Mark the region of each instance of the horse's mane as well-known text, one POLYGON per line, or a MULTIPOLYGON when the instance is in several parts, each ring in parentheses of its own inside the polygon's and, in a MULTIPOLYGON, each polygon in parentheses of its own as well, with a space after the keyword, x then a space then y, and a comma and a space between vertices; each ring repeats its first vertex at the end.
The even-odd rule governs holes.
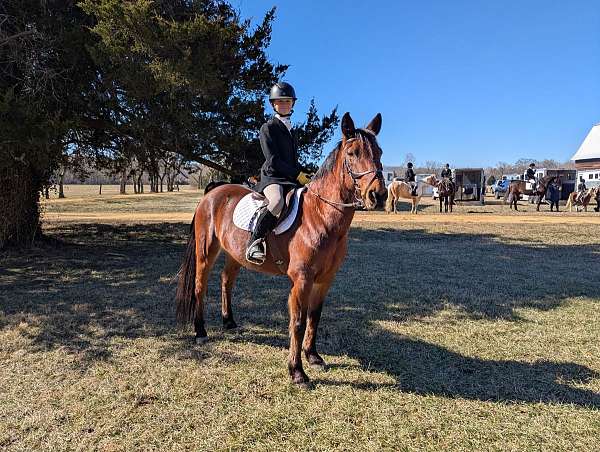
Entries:
MULTIPOLYGON (((337 159, 337 155, 341 148, 342 140, 340 140, 329 154, 319 169, 315 174, 312 179, 314 180, 322 178, 326 176, 332 172, 335 167, 335 163, 337 159)), ((367 129, 358 128, 356 131, 355 139, 363 140, 366 138, 374 137, 374 133, 367 129)))

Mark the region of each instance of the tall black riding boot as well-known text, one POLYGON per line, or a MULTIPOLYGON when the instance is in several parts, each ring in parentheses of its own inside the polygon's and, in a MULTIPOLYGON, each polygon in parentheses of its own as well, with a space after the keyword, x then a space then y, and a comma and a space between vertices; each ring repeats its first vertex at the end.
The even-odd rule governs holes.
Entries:
POLYGON ((246 254, 246 258, 248 261, 257 265, 262 265, 266 259, 266 244, 265 237, 275 226, 277 222, 277 219, 266 207, 259 215, 255 226, 250 238, 246 254))

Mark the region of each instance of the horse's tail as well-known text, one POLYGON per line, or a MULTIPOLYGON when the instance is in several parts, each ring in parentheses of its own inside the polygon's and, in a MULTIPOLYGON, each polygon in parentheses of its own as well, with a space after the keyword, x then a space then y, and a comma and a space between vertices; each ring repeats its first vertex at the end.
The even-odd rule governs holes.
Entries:
POLYGON ((388 196, 387 197, 385 208, 386 212, 389 213, 393 210, 393 207, 394 197, 392 193, 392 186, 394 183, 393 181, 388 187, 387 192, 388 196))
POLYGON ((195 315, 195 289, 196 267, 196 241, 194 229, 194 225, 195 215, 192 221, 190 235, 185 253, 184 258, 178 273, 178 282, 175 299, 176 305, 176 317, 178 322, 184 323, 192 320, 195 315))
POLYGON ((565 208, 571 210, 572 206, 572 194, 573 193, 569 194, 565 208))

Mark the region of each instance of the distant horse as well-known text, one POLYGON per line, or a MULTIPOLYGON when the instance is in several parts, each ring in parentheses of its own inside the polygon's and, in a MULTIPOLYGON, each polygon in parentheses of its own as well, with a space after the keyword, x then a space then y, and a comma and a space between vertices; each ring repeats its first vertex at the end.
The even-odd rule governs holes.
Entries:
MULTIPOLYGON (((513 180, 509 185, 504 198, 504 202, 509 201, 510 208, 513 208, 518 211, 517 203, 521 196, 527 192, 526 185, 527 181, 521 180, 513 180)), ((561 184, 560 178, 556 176, 546 176, 538 180, 536 189, 532 191, 531 196, 537 196, 537 205, 536 210, 539 211, 542 200, 546 194, 549 185, 556 179, 560 186, 561 184)))
POLYGON ((453 208, 456 189, 455 184, 449 178, 445 177, 440 180, 434 179, 438 192, 438 196, 440 204, 440 213, 442 213, 442 205, 444 208, 444 212, 447 213, 449 209, 451 213, 453 208))
MULTIPOLYGON (((412 188, 409 183, 399 180, 394 180, 389 185, 387 189, 387 197, 385 210, 388 213, 392 212, 397 214, 397 203, 400 198, 411 200, 411 213, 416 214, 419 202, 424 193, 425 187, 422 183, 417 185, 417 196, 412 195, 412 188)), ((434 186, 435 176, 434 174, 423 179, 422 182, 434 186)))
POLYGON ((292 382, 302 387, 307 387, 309 380, 303 369, 301 351, 311 366, 324 369, 326 364, 317 351, 316 336, 324 299, 345 256, 349 230, 356 208, 363 206, 370 210, 375 209, 377 196, 385 193, 381 160, 382 152, 375 137, 380 131, 382 118, 378 113, 365 129, 356 129, 350 114, 346 113, 341 120, 342 139, 309 184, 304 195, 299 217, 291 228, 280 235, 269 234, 267 238, 268 250, 267 260, 260 266, 248 262, 244 256, 250 233, 235 226, 233 222, 233 212, 237 204, 250 190, 240 185, 229 184, 214 188, 198 203, 192 223, 191 235, 180 271, 176 296, 177 316, 180 321, 194 321, 196 343, 202 343, 208 339, 204 323, 204 298, 210 271, 220 251, 225 253, 225 266, 221 276, 221 310, 224 328, 236 328, 231 307, 231 294, 237 276, 241 267, 265 273, 288 276, 292 283, 288 301, 290 342, 288 368, 292 382))
POLYGON ((575 206, 578 213, 581 205, 587 213, 587 208, 590 201, 596 194, 597 188, 591 188, 578 200, 578 192, 574 192, 570 193, 567 201, 566 208, 568 208, 571 213, 572 211, 572 207, 575 206))

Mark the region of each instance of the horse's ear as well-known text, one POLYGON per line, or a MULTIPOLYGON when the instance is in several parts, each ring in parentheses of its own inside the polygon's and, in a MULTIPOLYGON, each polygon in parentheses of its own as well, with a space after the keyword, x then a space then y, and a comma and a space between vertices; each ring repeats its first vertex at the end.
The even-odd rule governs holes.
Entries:
POLYGON ((366 129, 370 130, 372 132, 376 135, 378 135, 381 129, 382 123, 382 117, 380 113, 377 113, 377 114, 371 121, 367 126, 366 129))
POLYGON ((348 111, 343 116, 341 126, 342 133, 346 139, 354 137, 356 132, 355 126, 353 121, 348 111))

